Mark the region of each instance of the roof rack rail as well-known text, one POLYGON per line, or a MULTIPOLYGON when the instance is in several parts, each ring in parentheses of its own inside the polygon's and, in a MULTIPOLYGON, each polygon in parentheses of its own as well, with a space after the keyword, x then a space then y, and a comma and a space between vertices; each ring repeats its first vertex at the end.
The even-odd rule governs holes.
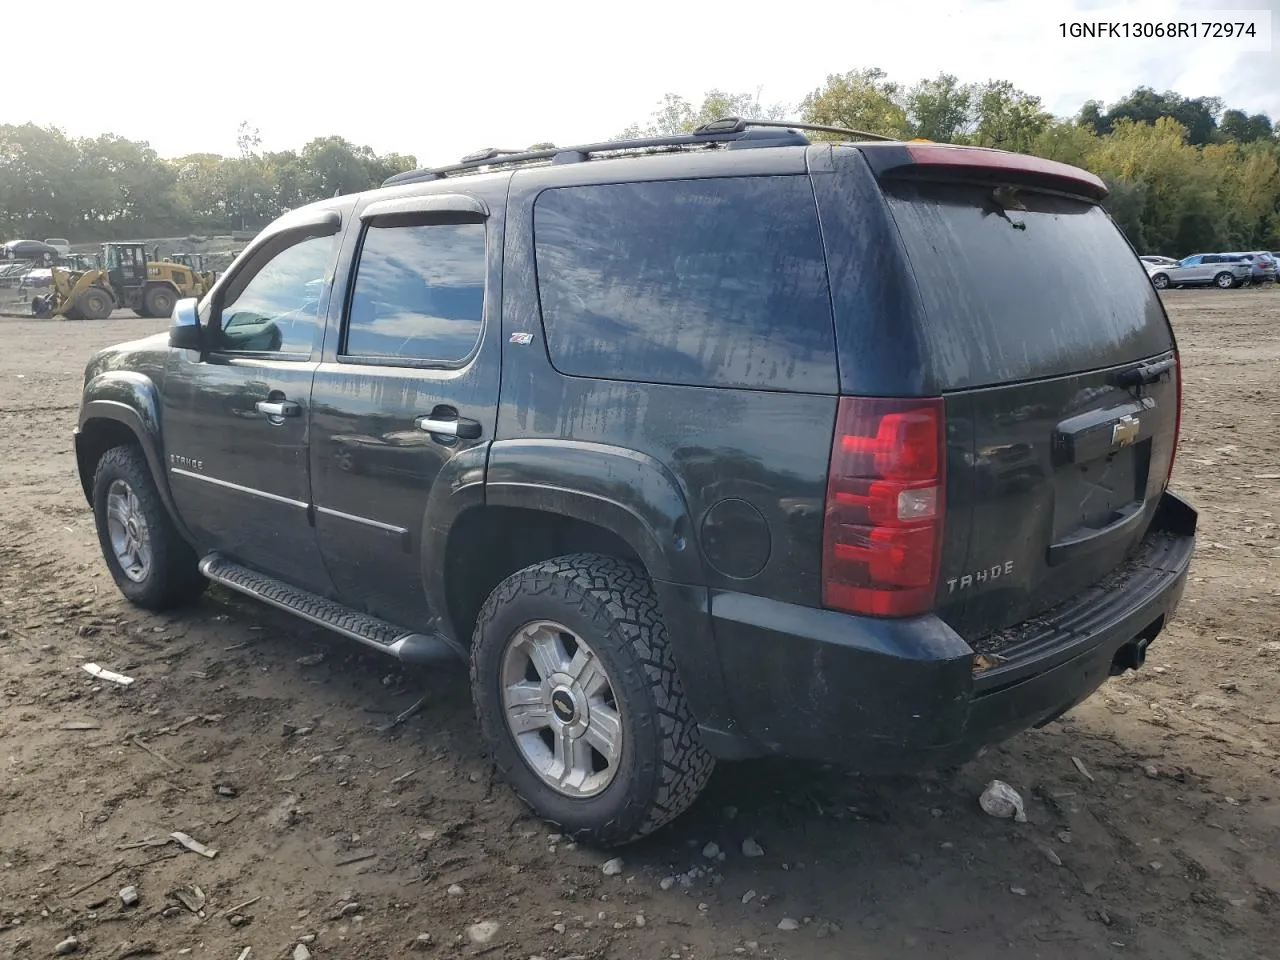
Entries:
POLYGON ((724 117, 700 126, 688 134, 615 140, 581 145, 535 150, 517 151, 488 148, 468 154, 457 163, 434 168, 423 168, 394 175, 383 182, 383 187, 438 179, 500 166, 547 162, 554 164, 585 162, 594 154, 608 154, 632 151, 658 151, 724 144, 731 149, 736 143, 743 147, 756 147, 810 144, 810 140, 798 131, 805 130, 846 135, 851 138, 892 141, 896 138, 833 126, 735 117, 724 117))
POLYGON ((880 141, 895 142, 899 138, 844 127, 788 121, 748 119, 733 117, 725 117, 701 125, 695 129, 695 133, 737 132, 751 128, 779 128, 841 134, 860 139, 880 141))

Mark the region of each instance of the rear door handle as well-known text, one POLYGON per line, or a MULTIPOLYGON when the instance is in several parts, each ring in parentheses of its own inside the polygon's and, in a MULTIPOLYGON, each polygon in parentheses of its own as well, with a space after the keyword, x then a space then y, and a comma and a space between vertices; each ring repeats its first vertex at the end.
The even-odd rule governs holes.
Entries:
POLYGON ((294 417, 300 414, 301 408, 298 403, 290 401, 257 401, 255 406, 256 411, 269 417, 294 417))
POLYGON ((420 429, 437 437, 442 437, 462 439, 478 439, 482 433, 481 424, 477 421, 466 418, 460 418, 455 415, 451 417, 444 411, 436 410, 430 415, 417 418, 415 422, 420 429))

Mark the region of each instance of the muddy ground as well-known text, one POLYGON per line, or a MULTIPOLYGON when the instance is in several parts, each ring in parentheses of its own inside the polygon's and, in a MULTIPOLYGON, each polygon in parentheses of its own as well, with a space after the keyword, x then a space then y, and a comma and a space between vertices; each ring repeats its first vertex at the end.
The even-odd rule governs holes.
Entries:
POLYGON ((163 329, 163 322, 121 317, 96 324, 0 320, 0 957, 46 957, 73 935, 83 956, 290 957, 301 940, 315 958, 462 957, 625 958, 806 957, 1233 958, 1274 956, 1280 926, 1280 359, 1280 289, 1168 293, 1186 364, 1186 417, 1174 486, 1202 509, 1200 548, 1180 618, 1155 644, 1142 673, 1115 682, 1057 724, 1019 737, 952 775, 881 781, 780 762, 721 767, 703 800, 674 826, 626 853, 621 876, 602 874, 603 854, 564 843, 522 810, 481 756, 463 676, 409 676, 329 635, 215 590, 183 616, 148 616, 123 604, 105 570, 76 476, 70 441, 84 361, 93 347, 163 329), (989 778, 1004 778, 1027 797, 1030 823, 994 820, 981 813, 976 798, 989 778), (169 845, 140 845, 179 830, 218 851, 212 859, 169 845), (379 728, 427 688, 427 709, 393 733, 379 728), (127 689, 86 674, 89 661, 137 678, 127 689), (134 884, 141 902, 125 909, 117 892, 134 884), (765 857, 741 856, 746 837, 762 845, 765 857), (722 862, 702 855, 711 841, 728 855, 722 862))

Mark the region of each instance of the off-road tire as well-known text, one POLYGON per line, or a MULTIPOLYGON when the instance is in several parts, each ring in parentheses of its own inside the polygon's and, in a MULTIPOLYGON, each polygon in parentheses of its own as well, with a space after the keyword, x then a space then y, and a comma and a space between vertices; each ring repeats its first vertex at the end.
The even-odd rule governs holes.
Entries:
POLYGON ((538 563, 509 576, 488 596, 474 630, 470 664, 472 691, 481 731, 496 764, 521 799, 540 816, 578 839, 604 846, 616 846, 639 839, 673 820, 694 802, 711 776, 715 761, 703 747, 675 668, 671 645, 653 588, 642 567, 608 555, 576 554, 538 563), (500 668, 507 644, 524 625, 541 620, 557 621, 584 638, 608 671, 624 733, 622 756, 615 779, 600 794, 586 799, 569 798, 550 787, 525 763, 505 720, 500 668))
POLYGON ((100 546, 105 560, 118 589, 130 602, 145 609, 162 610, 194 602, 207 587, 207 580, 199 573, 197 555, 178 532, 162 501, 144 455, 135 444, 112 447, 104 453, 96 467, 93 484, 93 507, 100 546), (114 480, 123 480, 134 492, 148 529, 152 558, 148 575, 140 582, 130 579, 123 571, 112 547, 107 525, 106 510, 108 492, 114 480))
POLYGON ((143 307, 146 315, 153 318, 167 318, 171 316, 176 300, 176 296, 172 290, 164 286, 152 286, 144 292, 143 307))

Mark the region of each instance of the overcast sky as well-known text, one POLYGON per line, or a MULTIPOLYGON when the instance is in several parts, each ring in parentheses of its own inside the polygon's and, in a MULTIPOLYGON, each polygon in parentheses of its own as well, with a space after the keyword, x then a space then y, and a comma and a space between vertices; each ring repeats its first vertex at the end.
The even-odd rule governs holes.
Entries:
POLYGON ((219 0, 214 4, 103 7, 100 0, 61 0, 54 22, 23 17, 32 34, 5 44, 5 81, 23 85, 0 98, 0 121, 54 124, 77 136, 110 132, 149 142, 165 157, 200 151, 233 153, 240 120, 260 128, 264 149, 297 148, 313 136, 337 134, 381 152, 413 153, 423 163, 447 163, 481 146, 519 147, 547 139, 563 145, 606 137, 650 114, 666 91, 698 101, 706 90, 762 91, 762 100, 796 105, 830 73, 877 65, 905 84, 946 70, 969 82, 1002 77, 1037 95, 1058 115, 1073 114, 1084 99, 1116 100, 1139 84, 1223 98, 1228 105, 1280 117, 1280 0, 1201 0, 1191 3, 1150 0, 811 0, 793 5, 701 0, 657 0, 612 4, 605 0, 492 0, 477 3, 394 0, 354 3, 337 0, 219 0), (1215 10, 1270 11, 1270 35, 1254 41, 1252 53, 1230 40, 1089 41, 1061 38, 1060 22, 1146 16, 1203 20, 1215 10))

